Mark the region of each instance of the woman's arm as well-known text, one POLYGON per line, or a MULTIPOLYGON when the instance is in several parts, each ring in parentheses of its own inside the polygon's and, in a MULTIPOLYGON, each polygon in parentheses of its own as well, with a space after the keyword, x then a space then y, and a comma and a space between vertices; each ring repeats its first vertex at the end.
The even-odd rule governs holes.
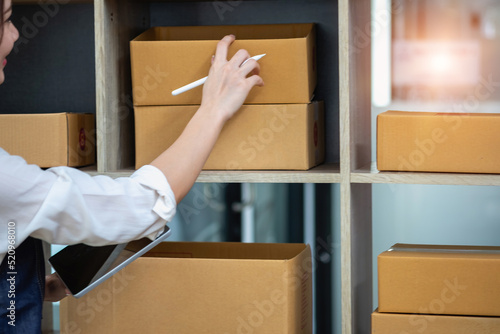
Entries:
POLYGON ((236 38, 231 35, 225 37, 218 43, 216 53, 206 82, 203 89, 203 96, 201 106, 186 127, 181 135, 174 144, 150 164, 162 170, 175 194, 176 202, 180 202, 191 188, 202 169, 226 121, 230 119, 240 108, 253 86, 263 86, 263 80, 259 76, 259 64, 253 59, 242 66, 240 65, 251 56, 245 50, 239 50, 231 60, 227 61, 228 48, 236 38), (252 71, 256 74, 247 77, 252 71))
MULTIPOLYGON (((263 84, 262 79, 256 75, 246 78, 253 70, 258 74, 259 67, 255 60, 248 61, 244 66, 239 67, 249 56, 246 51, 239 51, 230 61, 226 60, 229 45, 234 41, 234 36, 226 36, 218 45, 215 58, 205 85, 202 103, 200 108, 177 141, 150 165, 144 166, 129 177, 113 179, 103 175, 93 177, 77 169, 66 167, 56 167, 45 171, 34 165, 29 165, 20 157, 11 156, 0 148, 0 222, 16 221, 16 241, 20 243, 30 236, 52 243, 65 244, 84 243, 95 246, 122 243, 148 236, 154 238, 175 215, 176 205, 186 194, 192 186, 201 170, 224 124, 240 107, 253 86, 263 84)), ((0 262, 7 251, 7 238, 0 240, 0 262)))

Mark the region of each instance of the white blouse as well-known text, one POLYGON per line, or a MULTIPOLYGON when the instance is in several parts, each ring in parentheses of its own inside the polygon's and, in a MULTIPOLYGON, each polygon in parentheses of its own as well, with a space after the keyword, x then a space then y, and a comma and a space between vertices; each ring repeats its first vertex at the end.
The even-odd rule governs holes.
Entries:
POLYGON ((144 166, 129 177, 113 179, 107 176, 91 176, 77 169, 66 167, 59 167, 43 170, 34 165, 28 165, 22 158, 10 155, 0 148, 0 263, 6 254, 10 242, 15 235, 15 245, 19 246, 29 235, 54 244, 67 244, 84 243, 96 246, 126 242, 147 236, 153 238, 161 232, 166 223, 174 217, 176 210, 176 201, 170 185, 162 172, 154 166, 144 166))

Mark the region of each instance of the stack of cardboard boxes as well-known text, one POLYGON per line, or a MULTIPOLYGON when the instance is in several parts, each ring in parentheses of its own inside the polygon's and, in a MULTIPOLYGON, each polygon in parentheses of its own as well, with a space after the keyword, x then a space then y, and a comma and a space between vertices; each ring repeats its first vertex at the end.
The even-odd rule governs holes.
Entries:
MULTIPOLYGON (((313 23, 279 25, 206 27, 165 27, 148 30, 131 42, 131 49, 136 135, 136 168, 148 164, 176 140, 201 103, 202 86, 173 97, 172 91, 207 75, 217 43, 224 35, 235 34, 237 39, 231 47, 228 58, 243 47, 252 55, 267 53, 259 62, 266 87, 253 89, 242 108, 225 126, 204 169, 288 169, 305 170, 323 161, 324 147, 323 111, 321 102, 310 103, 316 83, 315 50, 315 29, 313 23)), ((312 334, 312 262, 310 246, 302 244, 265 244, 164 242, 80 299, 67 298, 61 302, 61 333, 233 333, 312 334)))
POLYGON ((489 334, 500 333, 500 247, 418 245, 398 244, 378 256, 378 286, 379 306, 372 315, 372 334, 415 334, 419 333, 434 334, 452 333, 457 334, 489 334))
POLYGON ((252 55, 267 54, 259 62, 265 86, 253 88, 240 111, 226 124, 204 168, 214 170, 306 170, 322 162, 324 158, 324 117, 322 103, 311 101, 316 84, 315 41, 315 24, 281 24, 273 25, 207 26, 187 27, 156 27, 146 31, 131 42, 132 76, 135 111, 136 168, 149 163, 176 140, 199 107, 202 97, 202 85, 179 95, 173 96, 170 92, 187 84, 207 76, 218 41, 225 35, 234 34, 237 39, 229 49, 228 60, 240 49, 245 49, 252 55))

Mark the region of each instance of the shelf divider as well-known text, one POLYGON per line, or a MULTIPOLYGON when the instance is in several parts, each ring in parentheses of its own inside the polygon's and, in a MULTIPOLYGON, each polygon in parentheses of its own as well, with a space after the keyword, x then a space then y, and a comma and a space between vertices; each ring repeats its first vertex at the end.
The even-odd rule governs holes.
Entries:
POLYGON ((372 211, 371 184, 352 184, 351 175, 353 171, 369 163, 371 159, 371 33, 371 2, 367 0, 339 0, 339 81, 340 97, 339 101, 340 111, 339 116, 340 120, 341 200, 341 234, 342 334, 370 333, 373 294, 372 281, 372 211))
POLYGON ((94 0, 95 22, 96 93, 97 143, 97 170, 102 173, 119 170, 134 164, 134 133, 133 110, 131 90, 129 41, 149 26, 149 13, 148 4, 130 0, 94 0))

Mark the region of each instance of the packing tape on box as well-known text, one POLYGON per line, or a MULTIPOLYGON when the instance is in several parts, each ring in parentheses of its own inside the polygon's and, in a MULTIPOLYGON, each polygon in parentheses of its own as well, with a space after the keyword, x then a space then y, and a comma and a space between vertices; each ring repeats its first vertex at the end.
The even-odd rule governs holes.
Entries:
POLYGON ((500 254, 500 249, 451 249, 433 248, 399 247, 392 247, 386 251, 391 252, 414 252, 437 253, 444 253, 465 254, 500 254))

